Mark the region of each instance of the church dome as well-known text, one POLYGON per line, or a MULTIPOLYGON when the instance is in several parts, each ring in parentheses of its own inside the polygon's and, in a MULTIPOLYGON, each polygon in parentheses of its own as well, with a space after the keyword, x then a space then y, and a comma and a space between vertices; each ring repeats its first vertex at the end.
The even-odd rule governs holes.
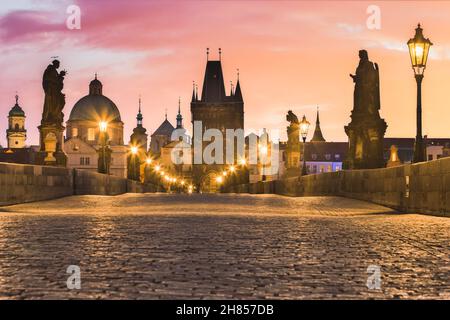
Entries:
POLYGON ((120 122, 121 118, 119 110, 113 101, 112 101, 107 97, 102 94, 102 84, 95 75, 95 79, 91 81, 90 86, 89 95, 86 96, 80 99, 73 107, 69 117, 69 121, 74 121, 83 120, 99 122, 99 121, 116 122, 120 122))
POLYGON ((17 116, 24 117, 25 115, 25 114, 22 108, 19 106, 18 101, 18 95, 16 95, 16 102, 14 106, 13 106, 9 112, 9 116, 17 116))
POLYGON ((87 95, 79 100, 74 106, 71 112, 69 117, 69 121, 81 120, 85 120, 98 122, 101 121, 116 122, 120 122, 121 118, 120 113, 115 103, 105 96, 101 95, 87 95))

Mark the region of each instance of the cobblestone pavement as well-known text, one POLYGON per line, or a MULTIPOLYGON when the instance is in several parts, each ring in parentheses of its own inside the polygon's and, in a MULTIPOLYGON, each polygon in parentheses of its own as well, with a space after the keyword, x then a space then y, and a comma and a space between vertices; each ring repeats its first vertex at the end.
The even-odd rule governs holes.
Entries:
POLYGON ((49 201, 0 208, 0 299, 104 298, 119 299, 128 298, 159 299, 188 298, 238 299, 249 298, 303 299, 408 298, 450 299, 450 266, 449 261, 450 219, 446 218, 412 214, 399 214, 387 208, 359 201, 335 197, 317 197, 293 198, 270 195, 203 195, 128 194, 119 196, 75 196, 49 201), (78 265, 81 269, 81 290, 69 290, 65 284, 69 275, 65 272, 69 265, 78 265), (381 290, 369 290, 366 285, 368 265, 378 265, 381 269, 381 290))

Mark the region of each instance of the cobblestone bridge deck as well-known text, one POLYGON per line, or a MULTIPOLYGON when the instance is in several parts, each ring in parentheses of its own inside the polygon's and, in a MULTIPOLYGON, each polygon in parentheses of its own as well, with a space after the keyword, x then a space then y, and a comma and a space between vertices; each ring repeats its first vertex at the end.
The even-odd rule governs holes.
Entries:
POLYGON ((446 218, 411 214, 400 214, 384 207, 350 199, 331 197, 290 198, 273 195, 210 195, 126 194, 119 196, 75 196, 49 201, 0 208, 0 298, 26 299, 73 298, 142 298, 146 299, 251 298, 302 299, 345 298, 450 298, 450 219, 446 218), (69 265, 78 265, 81 269, 81 290, 69 290, 65 284, 69 275, 65 272, 69 265), (366 287, 368 265, 378 265, 381 269, 381 289, 372 291, 366 287))

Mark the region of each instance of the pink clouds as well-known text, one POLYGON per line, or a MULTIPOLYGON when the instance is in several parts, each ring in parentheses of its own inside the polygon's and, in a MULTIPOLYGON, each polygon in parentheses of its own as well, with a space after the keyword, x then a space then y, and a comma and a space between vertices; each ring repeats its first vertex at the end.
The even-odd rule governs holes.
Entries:
POLYGON ((0 38, 3 43, 7 43, 23 41, 34 41, 38 40, 40 34, 50 32, 55 32, 64 30, 65 27, 59 23, 52 23, 48 22, 53 13, 49 12, 27 11, 23 10, 24 11, 13 11, 0 18, 0 38))

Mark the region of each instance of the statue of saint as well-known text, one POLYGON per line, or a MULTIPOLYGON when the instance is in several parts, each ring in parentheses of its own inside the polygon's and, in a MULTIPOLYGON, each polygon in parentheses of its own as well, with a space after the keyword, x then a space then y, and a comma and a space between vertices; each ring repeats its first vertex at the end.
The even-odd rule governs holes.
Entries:
POLYGON ((65 69, 58 73, 57 69, 59 68, 60 64, 59 60, 54 60, 46 69, 43 75, 43 79, 42 83, 45 94, 44 108, 42 116, 42 124, 56 124, 61 125, 63 121, 64 116, 62 112, 65 104, 65 96, 62 92, 64 78, 66 74, 65 69))
POLYGON ((350 74, 355 84, 354 95, 354 110, 359 113, 368 113, 371 115, 378 115, 380 107, 380 99, 379 76, 379 68, 377 64, 369 61, 367 50, 360 50, 359 55, 360 61, 355 75, 350 74))

